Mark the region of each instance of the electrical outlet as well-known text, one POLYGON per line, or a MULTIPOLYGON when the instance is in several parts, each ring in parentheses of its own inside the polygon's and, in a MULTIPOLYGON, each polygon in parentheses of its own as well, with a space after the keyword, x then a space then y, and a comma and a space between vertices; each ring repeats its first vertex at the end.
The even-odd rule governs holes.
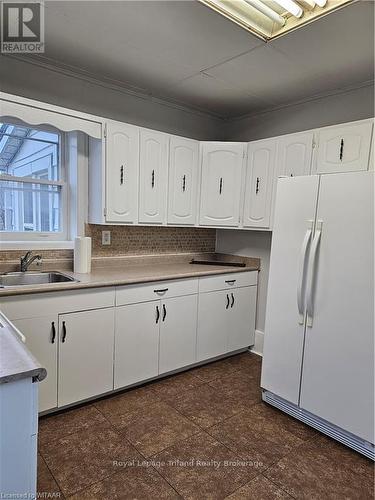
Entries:
POLYGON ((110 245, 111 243, 111 232, 108 230, 104 231, 102 231, 102 245, 110 245))

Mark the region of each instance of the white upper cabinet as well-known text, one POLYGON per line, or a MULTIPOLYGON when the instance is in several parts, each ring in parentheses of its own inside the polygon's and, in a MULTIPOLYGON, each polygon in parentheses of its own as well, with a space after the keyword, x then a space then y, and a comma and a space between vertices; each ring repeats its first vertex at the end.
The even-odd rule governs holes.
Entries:
POLYGON ((139 223, 146 223, 161 224, 165 222, 166 216, 166 207, 168 168, 168 157, 169 135, 145 129, 140 129, 140 174, 139 197, 139 223))
POLYGON ((175 136, 170 138, 169 161, 168 216, 168 224, 194 225, 196 222, 196 215, 199 169, 199 142, 175 136))
POLYGON ((318 131, 318 150, 315 168, 315 173, 329 173, 344 172, 366 170, 368 169, 372 130, 373 125, 371 121, 362 122, 324 128, 318 131))
POLYGON ((278 139, 277 149, 276 172, 277 176, 287 176, 291 177, 310 174, 314 135, 312 131, 307 133, 300 133, 283 136, 278 139))
POLYGON ((201 190, 200 213, 200 225, 209 226, 238 226, 240 213, 241 189, 244 158, 244 145, 240 143, 203 142, 202 145, 202 167, 201 190))
POLYGON ((138 198, 139 145, 139 131, 138 127, 128 125, 118 122, 108 122, 106 136, 106 222, 116 222, 133 223, 137 222, 138 198))
POLYGON ((270 227, 271 210, 273 187, 275 176, 276 138, 269 140, 265 140, 249 143, 248 148, 247 173, 246 178, 243 223, 244 227, 266 228, 270 227))

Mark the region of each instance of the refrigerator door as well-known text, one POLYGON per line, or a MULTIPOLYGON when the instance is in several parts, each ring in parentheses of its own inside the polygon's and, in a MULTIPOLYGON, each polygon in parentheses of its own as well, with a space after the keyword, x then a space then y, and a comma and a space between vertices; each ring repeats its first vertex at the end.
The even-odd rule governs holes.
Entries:
POLYGON ((304 177, 282 178, 278 181, 273 235, 272 242, 265 331, 261 386, 266 389, 293 403, 298 404, 299 396, 305 325, 305 304, 306 268, 312 237, 312 227, 315 216, 319 182, 319 175, 304 177))
POLYGON ((314 268, 315 284, 311 297, 312 301, 311 327, 306 327, 300 406, 316 415, 370 442, 374 442, 374 235, 374 174, 369 172, 325 175, 321 179, 317 216, 317 227, 321 224, 321 236, 314 268))

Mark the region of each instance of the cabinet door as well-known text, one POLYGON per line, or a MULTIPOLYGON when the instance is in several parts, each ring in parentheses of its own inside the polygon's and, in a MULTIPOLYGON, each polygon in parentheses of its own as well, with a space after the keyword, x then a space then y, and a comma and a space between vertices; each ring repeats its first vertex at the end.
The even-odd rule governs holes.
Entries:
POLYGON ((168 162, 168 153, 169 137, 165 134, 141 129, 140 136, 140 189, 139 212, 139 222, 161 224, 165 221, 166 207, 167 182, 168 162))
POLYGON ((138 199, 137 195, 138 191, 139 147, 139 129, 136 127, 117 122, 107 122, 106 151, 106 222, 116 222, 133 223, 137 222, 138 199))
POLYGON ((276 140, 267 140, 249 144, 248 149, 247 171, 246 180, 245 197, 243 223, 244 227, 255 227, 268 228, 270 224, 272 198, 275 170, 276 140))
POLYGON ((159 373, 163 373, 189 365, 195 362, 196 358, 197 307, 197 295, 191 295, 168 299, 162 302, 162 308, 161 312, 162 318, 160 329, 159 373))
POLYGON ((170 141, 169 166, 169 181, 168 204, 168 223, 175 224, 194 225, 196 221, 197 191, 198 185, 198 168, 199 142, 177 137, 172 137, 170 141))
POLYGON ((229 226, 238 226, 239 222, 241 191, 241 185, 243 166, 244 148, 243 144, 219 143, 214 143, 210 142, 202 144, 202 178, 201 187, 200 220, 200 225, 229 226))
POLYGON ((288 176, 292 177, 302 175, 308 175, 310 174, 313 143, 313 132, 300 134, 294 134, 281 137, 278 141, 277 146, 277 166, 276 168, 278 176, 288 176))
POLYGON ((58 385, 58 403, 59 407, 92 397, 109 391, 113 389, 113 359, 114 337, 114 308, 74 313, 59 315, 59 362, 58 385))
POLYGON ((248 347, 254 344, 257 288, 256 286, 250 286, 248 287, 238 288, 228 293, 230 300, 229 314, 228 321, 229 321, 227 347, 228 352, 243 348, 248 347))
POLYGON ((141 303, 128 305, 116 308, 115 353, 114 380, 114 389, 123 387, 157 376, 158 372, 159 328, 161 317, 161 308, 160 301, 153 301, 151 302, 141 303))
POLYGON ((201 361, 207 359, 223 354, 227 352, 227 338, 230 301, 229 294, 225 291, 211 292, 199 294, 198 317, 197 340, 197 361, 201 361))
POLYGON ((39 410, 40 412, 57 407, 57 352, 58 340, 57 336, 58 324, 57 316, 50 316, 12 321, 16 327, 25 335, 27 347, 39 362, 47 371, 47 376, 43 381, 39 383, 39 410))
POLYGON ((330 127, 319 131, 317 158, 316 165, 316 173, 329 173, 355 171, 368 169, 370 146, 372 130, 372 122, 355 124, 349 124, 337 127, 330 127))

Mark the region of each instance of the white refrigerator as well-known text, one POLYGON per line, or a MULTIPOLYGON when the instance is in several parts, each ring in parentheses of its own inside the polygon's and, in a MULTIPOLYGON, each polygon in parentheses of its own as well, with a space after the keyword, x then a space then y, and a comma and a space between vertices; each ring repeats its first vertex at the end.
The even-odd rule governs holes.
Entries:
POLYGON ((374 172, 361 172, 289 178, 281 178, 278 182, 272 243, 261 384, 264 400, 362 453, 374 460, 374 172))

